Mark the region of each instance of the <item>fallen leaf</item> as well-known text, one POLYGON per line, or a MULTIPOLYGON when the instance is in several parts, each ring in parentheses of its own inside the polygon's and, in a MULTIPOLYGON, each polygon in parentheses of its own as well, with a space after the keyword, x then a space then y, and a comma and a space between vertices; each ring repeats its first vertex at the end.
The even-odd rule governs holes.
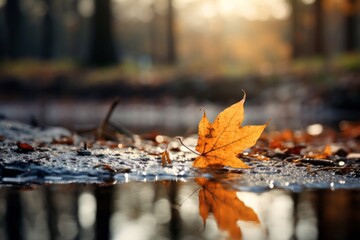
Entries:
POLYGON ((26 143, 17 142, 16 144, 18 148, 18 150, 25 153, 30 152, 32 152, 36 150, 30 145, 26 143))
POLYGON ((299 145, 303 145, 304 144, 312 141, 313 140, 313 136, 308 134, 309 133, 299 131, 293 132, 295 131, 288 129, 286 129, 280 132, 275 131, 270 133, 268 137, 269 143, 269 147, 273 149, 279 148, 277 149, 285 150, 290 149, 299 145))
POLYGON ((238 224, 237 225, 238 221, 244 221, 253 222, 257 224, 261 223, 257 215, 252 208, 245 205, 237 196, 235 191, 224 189, 221 184, 213 181, 202 178, 198 178, 196 181, 202 188, 199 192, 199 212, 205 227, 206 225, 206 221, 210 213, 213 214, 219 229, 227 231, 232 239, 242 239, 242 233, 240 228, 238 224))
POLYGON ((322 152, 315 154, 307 155, 304 157, 315 159, 326 159, 332 155, 332 151, 331 146, 327 144, 322 151, 322 152))
POLYGON ((162 166, 166 166, 167 164, 171 164, 172 160, 171 162, 170 156, 167 150, 165 150, 165 151, 161 153, 162 159, 162 166))
POLYGON ((244 98, 240 101, 227 108, 216 117, 214 123, 210 123, 206 116, 205 111, 199 123, 198 132, 199 137, 196 149, 200 154, 195 160, 193 166, 195 167, 202 168, 214 166, 228 166, 236 168, 247 168, 248 166, 238 158, 236 157, 239 153, 248 148, 253 146, 261 135, 267 124, 255 126, 240 126, 244 118, 244 104, 246 96, 244 92, 244 98))
POLYGON ((360 136, 360 122, 342 121, 340 123, 340 127, 342 135, 346 137, 354 139, 358 139, 360 136))

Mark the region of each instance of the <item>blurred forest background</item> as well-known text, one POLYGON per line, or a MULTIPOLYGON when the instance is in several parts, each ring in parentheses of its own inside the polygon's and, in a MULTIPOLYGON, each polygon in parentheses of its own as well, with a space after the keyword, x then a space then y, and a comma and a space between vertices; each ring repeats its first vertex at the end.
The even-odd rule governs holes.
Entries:
POLYGON ((0 101, 19 99, 31 100, 38 99, 111 99, 118 97, 130 101, 134 99, 162 103, 170 100, 228 103, 241 99, 243 88, 247 92, 249 101, 255 104, 295 102, 299 105, 327 106, 333 109, 347 109, 351 112, 341 116, 345 119, 359 119, 360 89, 360 1, 356 0, 135 0, 0 0, 0 101))

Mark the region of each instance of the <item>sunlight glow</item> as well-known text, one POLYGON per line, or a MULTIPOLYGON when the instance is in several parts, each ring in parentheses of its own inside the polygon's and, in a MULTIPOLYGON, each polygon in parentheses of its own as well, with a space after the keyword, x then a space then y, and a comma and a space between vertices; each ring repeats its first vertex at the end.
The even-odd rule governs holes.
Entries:
POLYGON ((94 2, 91 0, 80 0, 78 3, 78 10, 81 16, 85 17, 89 17, 93 15, 94 11, 94 2))
POLYGON ((247 20, 253 21, 256 20, 265 21, 270 19, 271 17, 280 20, 284 19, 288 17, 290 13, 290 7, 287 1, 283 0, 254 0, 250 1, 246 0, 235 1, 229 0, 220 0, 216 1, 207 1, 197 4, 199 11, 200 16, 207 18, 211 18, 219 14, 223 17, 241 17, 247 20))
POLYGON ((158 143, 160 143, 164 142, 165 139, 164 136, 160 135, 158 135, 155 137, 155 141, 158 143))
POLYGON ((301 1, 305 4, 309 4, 308 5, 312 4, 317 0, 303 0, 301 1))
POLYGON ((79 218, 80 223, 83 228, 87 228, 91 227, 94 223, 95 222, 96 206, 96 201, 95 197, 91 194, 86 192, 81 194, 78 200, 79 208, 78 212, 79 218))
POLYGON ((6 0, 0 0, 0 8, 4 6, 6 4, 6 0))
POLYGON ((265 220, 269 227, 269 231, 268 235, 270 239, 279 239, 277 240, 286 239, 290 239, 292 235, 294 230, 293 219, 294 207, 294 203, 290 195, 284 194, 283 192, 279 192, 276 194, 272 193, 272 202, 267 207, 269 210, 271 217, 265 220))
POLYGON ((280 20, 288 18, 290 14, 290 8, 289 4, 288 4, 281 0, 276 0, 277 4, 273 4, 272 7, 272 16, 277 19, 280 20))
MULTIPOLYGON (((272 19, 282 20, 287 18, 290 14, 290 7, 287 0, 240 0, 236 1, 230 0, 199 1, 193 0, 174 0, 173 5, 177 10, 186 12, 186 16, 191 19, 192 24, 196 24, 201 18, 205 19, 209 19, 217 17, 228 18, 237 18, 239 17, 251 21, 264 21, 274 18, 272 19)), ((166 1, 138 0, 113 0, 114 3, 115 15, 127 19, 137 19, 145 22, 151 20, 154 12, 161 15, 165 15, 167 11, 167 6, 166 1)), ((83 8, 86 9, 89 7, 90 0, 81 0, 80 4, 84 4, 83 8)), ((309 2, 312 0, 303 0, 309 2)))
POLYGON ((307 133, 314 136, 317 135, 321 134, 323 131, 323 126, 320 124, 311 124, 313 125, 309 125, 306 130, 307 130, 307 133))
POLYGON ((117 213, 112 215, 111 221, 111 225, 112 239, 116 240, 125 239, 154 239, 154 235, 156 232, 156 223, 157 223, 155 218, 152 214, 148 213, 144 213, 137 218, 132 218, 122 213, 117 213))
POLYGON ((317 222, 316 214, 310 200, 309 199, 301 198, 299 200, 297 214, 298 212, 298 220, 295 227, 295 233, 296 239, 318 239, 318 235, 317 222))
POLYGON ((128 0, 113 0, 114 5, 112 11, 116 18, 126 20, 135 19, 143 22, 147 22, 151 20, 153 16, 153 11, 155 10, 158 14, 162 7, 158 5, 160 4, 158 2, 154 2, 151 0, 141 0, 143 1, 135 0, 130 1, 128 0))
POLYGON ((170 221, 171 219, 171 211, 170 213, 171 206, 168 200, 163 198, 155 202, 154 207, 154 213, 157 223, 162 224, 164 224, 170 221))
POLYGON ((203 17, 207 18, 211 18, 216 16, 217 14, 217 10, 215 6, 215 5, 210 2, 205 2, 200 8, 200 13, 203 17))

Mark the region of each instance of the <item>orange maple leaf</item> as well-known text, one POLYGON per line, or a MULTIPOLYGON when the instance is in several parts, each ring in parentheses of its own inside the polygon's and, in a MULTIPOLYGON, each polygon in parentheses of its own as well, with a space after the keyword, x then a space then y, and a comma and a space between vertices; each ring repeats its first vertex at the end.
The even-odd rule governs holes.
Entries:
POLYGON ((239 220, 251 222, 258 224, 260 223, 259 219, 257 215, 252 208, 245 205, 237 196, 235 191, 224 189, 222 185, 219 183, 202 178, 195 179, 198 184, 202 186, 199 192, 199 212, 205 226, 209 213, 213 213, 213 214, 218 226, 218 228, 224 231, 228 231, 231 238, 234 239, 242 239, 242 235, 241 230, 237 223, 239 220))
POLYGON ((240 101, 227 108, 216 117, 214 123, 210 123, 206 116, 205 111, 199 123, 198 132, 198 141, 196 149, 200 154, 195 160, 193 164, 194 167, 203 168, 211 166, 228 166, 236 168, 249 168, 246 164, 236 157, 239 153, 248 148, 253 146, 264 130, 267 124, 254 126, 241 126, 244 116, 244 105, 246 94, 244 93, 244 98, 240 101))

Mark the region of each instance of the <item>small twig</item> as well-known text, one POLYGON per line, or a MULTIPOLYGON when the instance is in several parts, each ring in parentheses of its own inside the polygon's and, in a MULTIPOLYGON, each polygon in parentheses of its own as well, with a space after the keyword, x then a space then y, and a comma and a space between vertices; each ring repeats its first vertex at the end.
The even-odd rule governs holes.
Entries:
POLYGON ((129 137, 135 142, 136 142, 135 134, 133 133, 129 130, 122 126, 118 124, 112 124, 110 121, 111 116, 120 101, 119 97, 112 102, 112 103, 108 111, 106 116, 103 120, 100 125, 96 130, 96 138, 98 139, 102 139, 107 137, 112 139, 113 137, 115 140, 115 136, 113 132, 114 131, 124 134, 129 137), (109 131, 110 127, 112 128, 112 131, 109 131))
POLYGON ((110 107, 109 111, 108 111, 106 116, 101 123, 98 129, 97 130, 97 139, 101 139, 103 136, 103 132, 104 134, 105 129, 109 122, 109 120, 115 108, 120 101, 120 99, 118 98, 114 100, 110 107))
POLYGON ((109 121, 108 125, 115 129, 117 131, 124 134, 129 137, 132 138, 135 142, 135 134, 131 132, 131 131, 124 127, 120 125, 116 125, 110 122, 109 121))
POLYGON ((319 165, 328 166, 332 167, 330 166, 335 166, 335 163, 333 161, 325 159, 317 159, 303 158, 305 159, 300 159, 296 162, 306 163, 304 164, 319 165))

